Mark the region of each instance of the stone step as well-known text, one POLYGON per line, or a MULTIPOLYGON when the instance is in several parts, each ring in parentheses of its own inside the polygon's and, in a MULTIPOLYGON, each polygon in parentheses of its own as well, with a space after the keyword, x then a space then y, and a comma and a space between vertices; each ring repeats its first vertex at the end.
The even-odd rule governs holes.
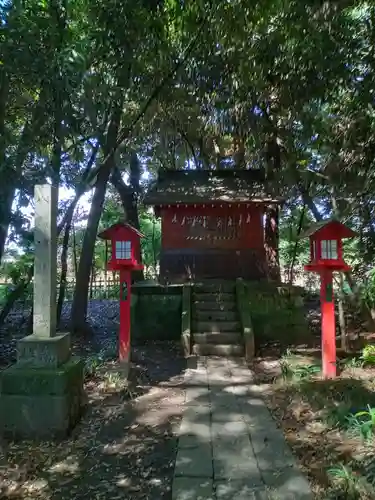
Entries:
POLYGON ((244 347, 241 345, 217 344, 193 344, 193 354, 197 355, 208 356, 212 355, 213 356, 231 356, 235 357, 244 356, 244 347))
POLYGON ((197 311, 226 311, 228 312, 233 311, 237 311, 237 305, 235 301, 228 301, 224 302, 216 301, 195 300, 193 303, 193 308, 197 311))
POLYGON ((193 292, 193 300, 203 302, 201 301, 210 302, 235 302, 237 296, 233 293, 224 292, 222 293, 197 293, 193 292))
POLYGON ((210 321, 193 321, 193 325, 192 332, 202 333, 207 332, 213 333, 232 332, 239 332, 241 327, 240 322, 238 321, 218 321, 214 322, 210 321))
POLYGON ((215 344, 240 345, 242 338, 240 332, 233 332, 213 333, 210 332, 206 333, 193 333, 193 339, 196 344, 215 344))
POLYGON ((202 283, 198 283, 194 284, 194 291, 198 293, 218 293, 220 292, 235 293, 235 288, 236 286, 234 282, 204 282, 202 283))
POLYGON ((233 310, 231 311, 225 310, 197 310, 193 311, 193 319, 199 321, 238 321, 238 316, 237 311, 233 310))

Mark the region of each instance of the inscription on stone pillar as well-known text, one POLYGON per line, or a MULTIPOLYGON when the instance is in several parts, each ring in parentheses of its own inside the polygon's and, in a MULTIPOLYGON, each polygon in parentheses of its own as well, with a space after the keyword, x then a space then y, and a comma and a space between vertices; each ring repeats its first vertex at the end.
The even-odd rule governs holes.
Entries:
POLYGON ((55 336, 56 332, 56 287, 57 231, 57 189, 50 185, 35 185, 35 220, 34 239, 35 245, 34 268, 34 306, 33 333, 38 336, 47 338, 55 336))

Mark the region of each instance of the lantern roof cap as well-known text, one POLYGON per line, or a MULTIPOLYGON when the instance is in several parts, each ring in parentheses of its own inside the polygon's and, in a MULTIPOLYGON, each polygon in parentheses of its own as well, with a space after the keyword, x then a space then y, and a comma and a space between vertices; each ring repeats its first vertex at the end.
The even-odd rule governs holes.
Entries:
POLYGON ((325 228, 330 226, 334 229, 337 234, 337 238, 346 238, 353 237, 357 235, 357 233, 333 216, 332 218, 322 220, 313 224, 308 228, 300 234, 299 238, 301 239, 309 237, 315 235, 325 228))
POLYGON ((119 221, 111 226, 100 233, 99 232, 98 237, 102 239, 109 240, 113 238, 114 233, 121 229, 125 229, 135 234, 140 237, 144 237, 144 235, 137 229, 128 223, 124 221, 119 221))

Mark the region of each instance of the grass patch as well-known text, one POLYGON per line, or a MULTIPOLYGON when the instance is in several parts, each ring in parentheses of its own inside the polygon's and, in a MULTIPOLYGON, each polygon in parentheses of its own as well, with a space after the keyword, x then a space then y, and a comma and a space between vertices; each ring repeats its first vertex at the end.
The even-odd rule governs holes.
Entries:
POLYGON ((279 373, 267 387, 266 396, 270 409, 283 428, 286 438, 301 462, 303 468, 312 480, 314 492, 317 498, 332 499, 365 500, 375 497, 375 351, 372 346, 364 349, 357 357, 341 360, 339 367, 340 375, 334 380, 323 380, 321 372, 320 355, 304 355, 299 352, 287 351, 279 360, 279 373))

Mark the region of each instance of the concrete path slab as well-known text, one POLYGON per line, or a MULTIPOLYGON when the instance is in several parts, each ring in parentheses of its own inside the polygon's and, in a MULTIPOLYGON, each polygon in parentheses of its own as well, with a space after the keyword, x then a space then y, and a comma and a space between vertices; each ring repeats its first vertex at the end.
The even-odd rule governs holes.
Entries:
POLYGON ((184 414, 178 431, 179 439, 172 496, 173 500, 273 500, 312 500, 313 496, 308 481, 298 468, 296 460, 262 399, 259 387, 254 385, 254 376, 242 359, 232 359, 209 357, 197 357, 194 362, 195 368, 190 368, 186 371, 185 382, 186 392, 184 414))
POLYGON ((179 448, 177 453, 175 471, 175 476, 202 478, 213 478, 213 470, 212 449, 210 443, 207 444, 200 444, 199 446, 184 448, 179 448))
POLYGON ((212 478, 202 478, 180 477, 175 477, 173 482, 172 489, 172 500, 216 500, 213 489, 213 482, 212 478))
POLYGON ((216 481, 216 500, 270 500, 267 490, 263 486, 259 487, 253 483, 252 478, 249 478, 245 480, 240 480, 236 479, 227 481, 221 481, 223 480, 216 481))

